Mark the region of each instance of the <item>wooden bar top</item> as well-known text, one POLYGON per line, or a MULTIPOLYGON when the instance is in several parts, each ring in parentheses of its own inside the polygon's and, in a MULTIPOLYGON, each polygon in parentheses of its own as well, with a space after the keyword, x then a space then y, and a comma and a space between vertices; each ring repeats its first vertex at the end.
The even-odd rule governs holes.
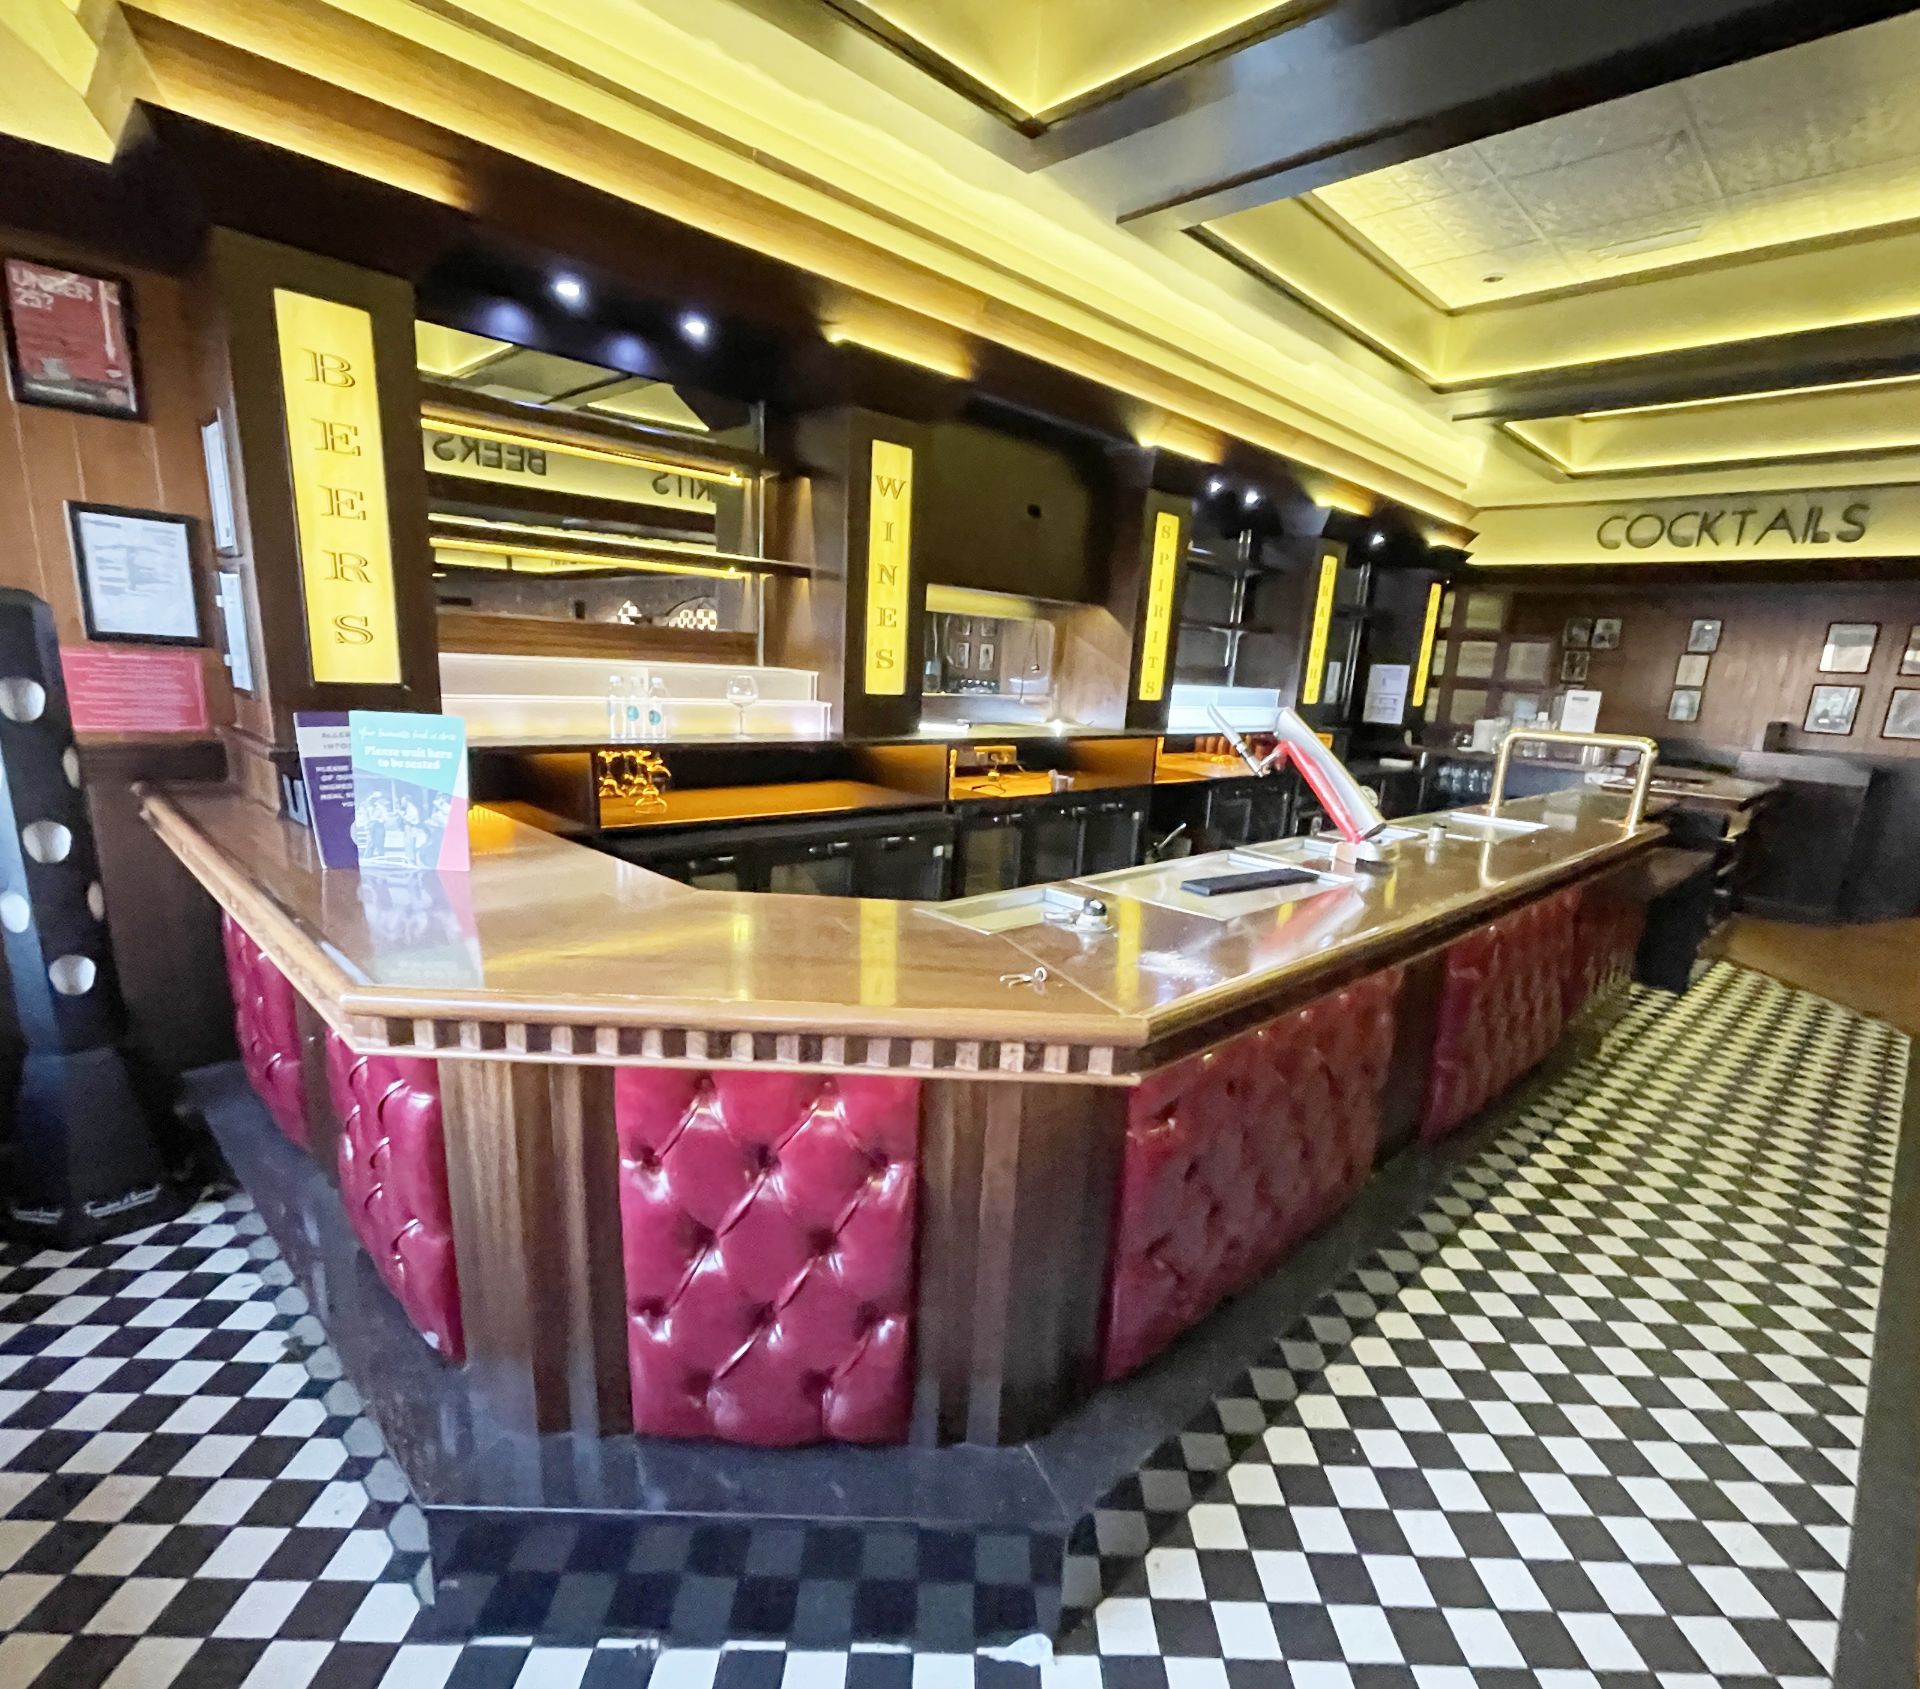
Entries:
MULTIPOLYGON (((1223 920, 1137 899, 1104 877, 1067 886, 1107 902, 1112 924, 1102 931, 1038 924, 1003 932, 975 930, 950 918, 962 905, 695 890, 482 805, 471 811, 472 872, 397 876, 321 870, 310 834, 229 788, 143 789, 146 821, 329 1021, 358 1048, 523 1060, 834 1066, 984 1077, 1129 1082, 1164 1041, 1218 1017, 1297 1002, 1357 967, 1381 966, 1461 932, 1508 906, 1651 849, 1665 834, 1658 824, 1623 833, 1624 798, 1587 788, 1510 803, 1504 813, 1545 823, 1538 831, 1486 842, 1417 838, 1393 847, 1386 872, 1223 920)), ((1222 855, 1186 859, 1183 877, 1230 870, 1222 855)))

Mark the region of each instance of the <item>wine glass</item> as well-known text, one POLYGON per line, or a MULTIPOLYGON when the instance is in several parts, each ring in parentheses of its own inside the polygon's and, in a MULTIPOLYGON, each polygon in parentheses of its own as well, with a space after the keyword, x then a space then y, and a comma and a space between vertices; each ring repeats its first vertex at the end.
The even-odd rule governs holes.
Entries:
POLYGON ((757 681, 750 673, 736 673, 729 678, 726 688, 726 698, 735 708, 738 713, 738 736, 745 737, 747 733, 746 717, 748 709, 758 700, 759 692, 757 681))

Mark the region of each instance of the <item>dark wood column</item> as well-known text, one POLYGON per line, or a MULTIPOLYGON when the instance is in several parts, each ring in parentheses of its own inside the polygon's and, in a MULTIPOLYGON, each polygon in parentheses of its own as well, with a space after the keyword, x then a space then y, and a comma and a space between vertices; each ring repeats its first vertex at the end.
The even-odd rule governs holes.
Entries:
POLYGON ((413 332, 413 288, 404 280, 220 228, 210 234, 203 266, 201 334, 208 373, 208 401, 226 424, 241 554, 221 562, 242 576, 253 656, 254 687, 236 694, 235 719, 241 751, 289 750, 293 746, 292 717, 296 710, 361 708, 435 710, 440 700, 413 332), (337 441, 357 477, 372 471, 385 496, 388 544, 367 546, 383 588, 390 569, 392 635, 399 645, 398 681, 378 684, 318 682, 311 662, 304 569, 327 565, 301 556, 275 299, 277 289, 351 307, 369 317, 373 368, 334 372, 353 385, 369 380, 377 394, 378 456, 363 432, 337 441))
POLYGON ((1092 1391, 1096 1384, 1113 1204, 1124 1142, 1127 1091, 1119 1087, 955 1081, 930 1084, 923 1116, 917 1379, 912 1439, 917 1442, 1016 1443, 1044 1428, 1092 1391))
POLYGON ((469 1376, 475 1405, 502 1430, 532 1434, 568 1432, 587 1438, 632 1431, 612 1069, 448 1059, 440 1063, 449 1183, 469 1376))

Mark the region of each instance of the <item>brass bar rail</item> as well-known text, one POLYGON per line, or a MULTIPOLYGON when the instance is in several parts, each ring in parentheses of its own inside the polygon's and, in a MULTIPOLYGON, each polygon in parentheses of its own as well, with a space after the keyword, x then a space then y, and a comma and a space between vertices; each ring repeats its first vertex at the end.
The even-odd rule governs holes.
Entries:
POLYGON ((1634 788, 1630 798, 1624 827, 1630 834, 1643 819, 1659 750, 1657 743, 1648 737, 1597 733, 1571 733, 1554 730, 1517 727, 1506 733, 1497 750, 1487 806, 1488 816, 1498 816, 1514 745, 1525 741, 1607 749, 1627 749, 1637 752, 1639 759, 1634 788))

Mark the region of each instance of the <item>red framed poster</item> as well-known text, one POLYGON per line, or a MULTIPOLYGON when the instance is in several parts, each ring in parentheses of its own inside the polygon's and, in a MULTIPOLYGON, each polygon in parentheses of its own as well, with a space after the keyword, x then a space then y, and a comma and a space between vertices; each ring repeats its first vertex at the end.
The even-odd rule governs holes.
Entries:
POLYGON ((5 258, 0 302, 11 391, 20 402, 141 420, 145 406, 138 379, 130 287, 119 277, 84 274, 25 257, 5 258))
POLYGON ((61 661, 72 725, 76 733, 204 733, 210 726, 201 655, 197 650, 83 646, 61 646, 61 661))

